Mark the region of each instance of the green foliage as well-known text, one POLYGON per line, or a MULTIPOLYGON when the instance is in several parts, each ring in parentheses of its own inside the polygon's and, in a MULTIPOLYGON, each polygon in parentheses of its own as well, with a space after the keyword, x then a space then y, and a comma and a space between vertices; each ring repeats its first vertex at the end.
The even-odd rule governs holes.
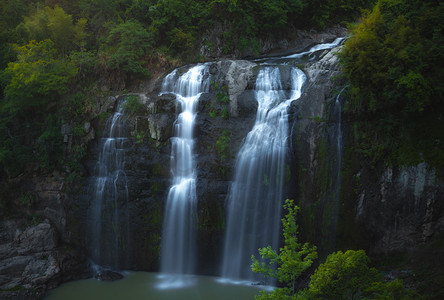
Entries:
POLYGON ((61 114, 63 118, 66 122, 73 122, 80 121, 79 125, 80 124, 84 116, 86 108, 86 97, 82 92, 78 92, 73 96, 67 97, 64 104, 62 109, 61 114))
POLYGON ((0 165, 9 177, 14 177, 20 174, 31 161, 32 163, 32 147, 25 142, 28 140, 26 136, 17 133, 11 130, 10 124, 0 124, 1 128, 0 135, 0 165))
POLYGON ((74 181, 80 178, 81 170, 82 170, 81 161, 86 154, 86 145, 75 144, 72 147, 69 151, 67 158, 64 164, 66 166, 68 174, 69 173, 71 173, 71 180, 74 181))
POLYGON ((412 165, 425 161, 437 168, 442 175, 444 171, 444 131, 435 129, 444 125, 441 113, 444 107, 444 98, 443 69, 438 67, 444 59, 443 39, 442 34, 444 27, 441 20, 444 14, 444 7, 434 2, 424 2, 400 0, 396 1, 380 0, 372 11, 365 16, 362 21, 353 31, 353 35, 346 43, 341 55, 344 70, 351 82, 352 91, 346 106, 350 118, 356 120, 355 138, 358 143, 358 149, 374 161, 383 160, 389 163, 397 163, 401 165, 412 165))
POLYGON ((81 51, 72 51, 69 55, 69 59, 78 69, 78 76, 77 74, 78 79, 84 79, 82 80, 88 79, 85 77, 96 74, 98 70, 99 62, 96 52, 80 50, 81 51))
POLYGON ((361 14, 361 9, 370 8, 377 1, 375 0, 368 1, 364 0, 307 0, 307 6, 302 17, 303 20, 320 28, 325 28, 329 25, 349 21, 353 21, 361 14))
POLYGON ((362 298, 366 290, 375 282, 380 282, 383 276, 374 268, 369 267, 370 260, 363 250, 355 251, 349 250, 344 253, 340 251, 329 255, 324 263, 320 265, 311 277, 309 287, 309 293, 314 296, 324 299, 326 298, 335 299, 347 298, 352 299, 358 297, 362 298))
POLYGON ((129 73, 146 76, 150 75, 149 71, 143 66, 145 64, 144 57, 148 54, 151 47, 151 43, 152 37, 150 33, 146 31, 140 23, 133 20, 131 20, 113 27, 107 39, 107 44, 109 45, 110 57, 107 63, 108 67, 112 69, 121 69, 129 73))
POLYGON ((54 48, 62 55, 66 55, 69 49, 79 49, 85 45, 85 40, 87 36, 85 30, 87 22, 86 18, 80 18, 74 25, 72 16, 66 13, 62 8, 56 5, 52 8, 47 6, 43 9, 37 9, 32 15, 24 17, 24 22, 19 25, 18 30, 26 41, 33 41, 31 40, 42 41, 48 39, 52 40, 54 44, 54 48))
POLYGON ((231 139, 230 136, 230 132, 226 129, 224 129, 221 136, 218 138, 215 144, 215 148, 218 155, 221 160, 224 161, 231 155, 230 146, 231 139))
POLYGON ((228 109, 227 107, 224 107, 221 112, 221 117, 222 119, 227 120, 229 118, 229 114, 228 109))
POLYGON ((9 79, 4 92, 8 101, 4 108, 8 109, 13 112, 39 106, 47 103, 57 95, 61 95, 67 92, 69 80, 77 74, 77 68, 71 63, 55 57, 56 54, 52 40, 46 40, 39 42, 32 41, 26 45, 16 47, 17 54, 17 61, 9 63, 8 67, 5 71, 5 75, 9 79))
POLYGON ((30 192, 24 192, 20 194, 19 199, 19 205, 25 208, 30 208, 34 205, 35 201, 35 196, 30 192))
POLYGON ((383 282, 383 275, 374 268, 369 267, 370 260, 363 250, 349 250, 345 252, 339 251, 329 255, 324 263, 320 265, 311 277, 308 289, 298 293, 298 299, 414 299, 419 296, 413 291, 408 291, 399 279, 389 282, 383 282))
POLYGON ((295 287, 296 279, 311 266, 313 262, 317 257, 316 247, 307 243, 303 244, 299 243, 297 237, 298 226, 296 224, 296 214, 300 207, 294 206, 294 201, 287 199, 284 205, 287 213, 282 220, 283 225, 284 247, 280 248, 278 252, 269 246, 268 247, 259 249, 259 254, 265 262, 261 262, 252 254, 252 270, 257 273, 262 273, 266 277, 273 277, 286 286, 282 289, 276 289, 268 295, 264 293, 256 299, 266 299, 270 298, 279 299, 284 296, 292 296, 295 292, 295 287))
POLYGON ((78 124, 73 127, 72 132, 74 138, 77 138, 85 136, 87 133, 84 126, 78 124))
POLYGON ((125 113, 129 115, 133 115, 138 112, 142 111, 144 109, 144 105, 140 102, 140 100, 139 96, 135 95, 131 95, 127 97, 126 96, 125 101, 122 106, 125 113))
POLYGON ((45 129, 38 139, 37 144, 37 158, 39 162, 41 167, 45 169, 51 170, 55 168, 57 163, 62 159, 63 155, 63 138, 60 132, 60 121, 58 116, 50 114, 46 119, 45 129))
POLYGON ((217 110, 213 109, 212 108, 209 112, 210 117, 212 118, 216 118, 218 114, 217 110))
POLYGON ((367 293, 372 295, 372 298, 378 300, 394 299, 399 300, 417 299, 421 299, 421 297, 416 291, 412 290, 407 290, 406 288, 400 279, 396 279, 389 282, 382 283, 384 282, 374 282, 371 287, 367 289, 367 293))
POLYGON ((144 141, 147 137, 147 133, 144 131, 140 131, 142 132, 137 132, 136 135, 136 143, 139 144, 143 143, 144 141))

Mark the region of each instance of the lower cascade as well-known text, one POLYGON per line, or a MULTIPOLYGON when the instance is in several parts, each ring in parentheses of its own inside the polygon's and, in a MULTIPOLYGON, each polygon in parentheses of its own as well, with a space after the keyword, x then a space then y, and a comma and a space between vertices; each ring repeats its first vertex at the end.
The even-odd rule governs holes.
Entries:
MULTIPOLYGON (((131 142, 128 130, 125 123, 124 106, 124 101, 118 103, 116 111, 107 120, 104 131, 103 136, 100 141, 100 150, 99 159, 95 168, 94 187, 90 194, 92 198, 88 212, 87 223, 88 221, 87 237, 88 241, 88 255, 94 263, 104 267, 118 269, 127 257, 129 252, 128 240, 130 239, 129 234, 128 188, 125 170, 125 153, 131 142)), ((96 272, 100 272, 100 268, 95 267, 96 272)))
POLYGON ((195 247, 196 239, 195 234, 197 215, 196 207, 197 203, 196 194, 196 171, 193 150, 194 146, 193 133, 194 122, 198 100, 201 94, 209 90, 209 73, 207 65, 196 65, 178 78, 176 70, 164 78, 162 89, 162 93, 174 93, 180 105, 181 111, 174 125, 174 136, 172 140, 171 161, 172 184, 169 190, 165 210, 162 236, 161 273, 168 274, 193 274, 195 266, 195 247))
POLYGON ((228 210, 226 232, 221 277, 233 279, 260 280, 262 276, 256 276, 250 269, 252 254, 257 254, 258 248, 265 247, 269 245, 276 249, 279 243, 280 231, 281 207, 289 174, 288 159, 288 139, 289 131, 287 110, 292 101, 300 97, 303 84, 306 77, 302 71, 294 67, 290 69, 291 83, 291 89, 284 90, 281 80, 281 73, 278 66, 268 66, 260 70, 256 82, 255 93, 258 104, 256 119, 253 129, 249 133, 237 157, 234 178, 228 197, 228 210))

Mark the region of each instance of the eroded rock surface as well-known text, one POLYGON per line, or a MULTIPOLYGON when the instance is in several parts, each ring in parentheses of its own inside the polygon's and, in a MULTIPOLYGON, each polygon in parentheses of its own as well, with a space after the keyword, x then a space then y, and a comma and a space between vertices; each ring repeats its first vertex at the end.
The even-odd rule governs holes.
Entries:
POLYGON ((77 255, 75 251, 60 246, 60 239, 56 228, 47 219, 41 223, 27 227, 25 221, 4 221, 0 223, 1 234, 0 239, 0 299, 40 299, 46 290, 56 287, 64 280, 72 278, 77 278, 84 272, 86 267, 81 257, 77 255))

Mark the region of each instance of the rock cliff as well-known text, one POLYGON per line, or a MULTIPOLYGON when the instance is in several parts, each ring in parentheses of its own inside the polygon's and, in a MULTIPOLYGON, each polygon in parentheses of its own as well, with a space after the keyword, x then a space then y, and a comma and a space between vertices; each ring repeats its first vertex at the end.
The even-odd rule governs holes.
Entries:
MULTIPOLYGON (((352 249, 363 248, 373 255, 407 251, 440 238, 444 230, 444 183, 424 164, 407 168, 399 168, 380 165, 373 166, 354 151, 352 141, 353 125, 341 120, 334 111, 335 105, 342 100, 336 96, 346 84, 342 78, 337 56, 338 47, 332 50, 322 50, 313 54, 316 59, 310 59, 299 64, 308 77, 302 97, 290 106, 291 175, 291 195, 301 207, 298 221, 303 239, 316 243, 324 255, 336 249, 352 249), (337 128, 344 133, 341 139, 342 146, 338 148, 337 128)), ((117 267, 122 269, 158 271, 161 233, 164 205, 171 181, 170 162, 172 128, 178 112, 177 101, 170 95, 159 95, 163 74, 143 84, 135 93, 119 95, 104 103, 91 119, 86 158, 83 162, 85 178, 80 189, 67 191, 59 173, 22 180, 33 193, 33 197, 23 197, 23 208, 39 217, 34 219, 12 218, 0 222, 0 296, 16 299, 41 299, 45 289, 53 288, 63 281, 89 274, 85 257, 88 210, 93 197, 91 191, 95 183, 91 178, 99 157, 99 137, 104 125, 98 117, 99 113, 111 113, 115 107, 114 103, 131 95, 137 97, 142 107, 127 114, 130 142, 125 149, 125 171, 129 196, 126 202, 118 204, 122 212, 120 219, 127 219, 130 231, 117 233, 125 236, 125 246, 121 245, 121 263, 117 267)), ((257 108, 253 89, 258 70, 256 62, 244 60, 223 60, 209 63, 212 80, 209 92, 200 97, 195 131, 196 145, 198 209, 198 231, 199 273, 217 275, 221 254, 225 222, 226 200, 236 156, 245 137, 253 125, 257 108)), ((305 47, 311 43, 304 41, 294 47, 305 47)), ((282 66, 282 75, 290 73, 282 66)), ((20 198, 19 192, 11 196, 20 198)))

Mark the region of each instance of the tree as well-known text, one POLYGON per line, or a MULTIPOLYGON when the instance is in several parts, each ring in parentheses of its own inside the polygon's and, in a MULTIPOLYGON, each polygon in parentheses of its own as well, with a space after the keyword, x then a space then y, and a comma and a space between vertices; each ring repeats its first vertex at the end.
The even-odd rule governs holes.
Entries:
POLYGON ((149 76, 149 71, 142 65, 145 63, 144 59, 148 54, 151 47, 152 36, 143 27, 140 23, 134 20, 131 20, 118 25, 112 29, 107 39, 107 43, 109 46, 110 57, 107 63, 108 67, 112 69, 122 69, 128 73, 146 76, 149 76))
POLYGON ((67 55, 69 50, 76 49, 80 49, 84 46, 84 42, 87 35, 85 31, 87 20, 83 18, 78 19, 76 23, 73 22, 72 16, 66 13, 62 8, 55 4, 54 8, 48 7, 36 10, 30 17, 24 17, 24 22, 20 24, 17 29, 28 43, 30 40, 42 41, 46 39, 51 39, 54 44, 54 48, 63 56, 67 55))
POLYGON ((356 124, 355 134, 357 149, 375 162, 381 161, 402 166, 415 165, 423 161, 436 168, 440 176, 444 176, 444 137, 442 112, 444 108, 444 86, 443 82, 444 70, 441 65, 444 60, 443 25, 444 6, 436 1, 379 0, 373 10, 365 15, 362 20, 353 30, 353 34, 346 42, 340 56, 344 72, 350 80, 351 94, 345 105, 348 112, 347 116, 356 124))
POLYGON ((368 265, 370 261, 363 250, 355 251, 349 250, 344 253, 340 251, 329 255, 324 263, 320 265, 311 277, 309 288, 309 293, 314 296, 324 299, 355 299, 362 296, 366 290, 371 286, 373 282, 380 282, 383 276, 374 268, 370 268, 368 265))
POLYGON ((273 277, 286 286, 286 288, 276 289, 268 295, 264 291, 256 299, 264 299, 276 297, 279 298, 286 296, 292 296, 295 292, 296 279, 311 266, 313 262, 317 257, 316 247, 308 243, 302 244, 298 242, 297 235, 297 227, 295 218, 299 207, 295 206, 292 200, 286 199, 284 207, 287 211, 286 215, 282 220, 283 225, 284 247, 279 249, 279 253, 269 246, 268 247, 259 249, 259 253, 263 260, 268 262, 259 262, 256 257, 252 254, 252 270, 257 273, 262 273, 266 278, 273 277))
POLYGON ((340 251, 330 254, 324 263, 320 265, 311 277, 308 289, 298 293, 298 299, 418 299, 416 293, 412 291, 408 291, 399 279, 389 282, 383 282, 383 275, 377 269, 369 267, 370 260, 363 250, 349 250, 345 252, 340 251))
POLYGON ((24 46, 16 46, 17 56, 17 61, 9 63, 4 75, 7 79, 7 83, 4 93, 6 97, 3 108, 14 114, 19 111, 24 110, 46 104, 58 96, 67 92, 69 80, 75 76, 78 70, 72 63, 56 58, 56 52, 52 40, 45 40, 40 42, 32 41, 24 46))

